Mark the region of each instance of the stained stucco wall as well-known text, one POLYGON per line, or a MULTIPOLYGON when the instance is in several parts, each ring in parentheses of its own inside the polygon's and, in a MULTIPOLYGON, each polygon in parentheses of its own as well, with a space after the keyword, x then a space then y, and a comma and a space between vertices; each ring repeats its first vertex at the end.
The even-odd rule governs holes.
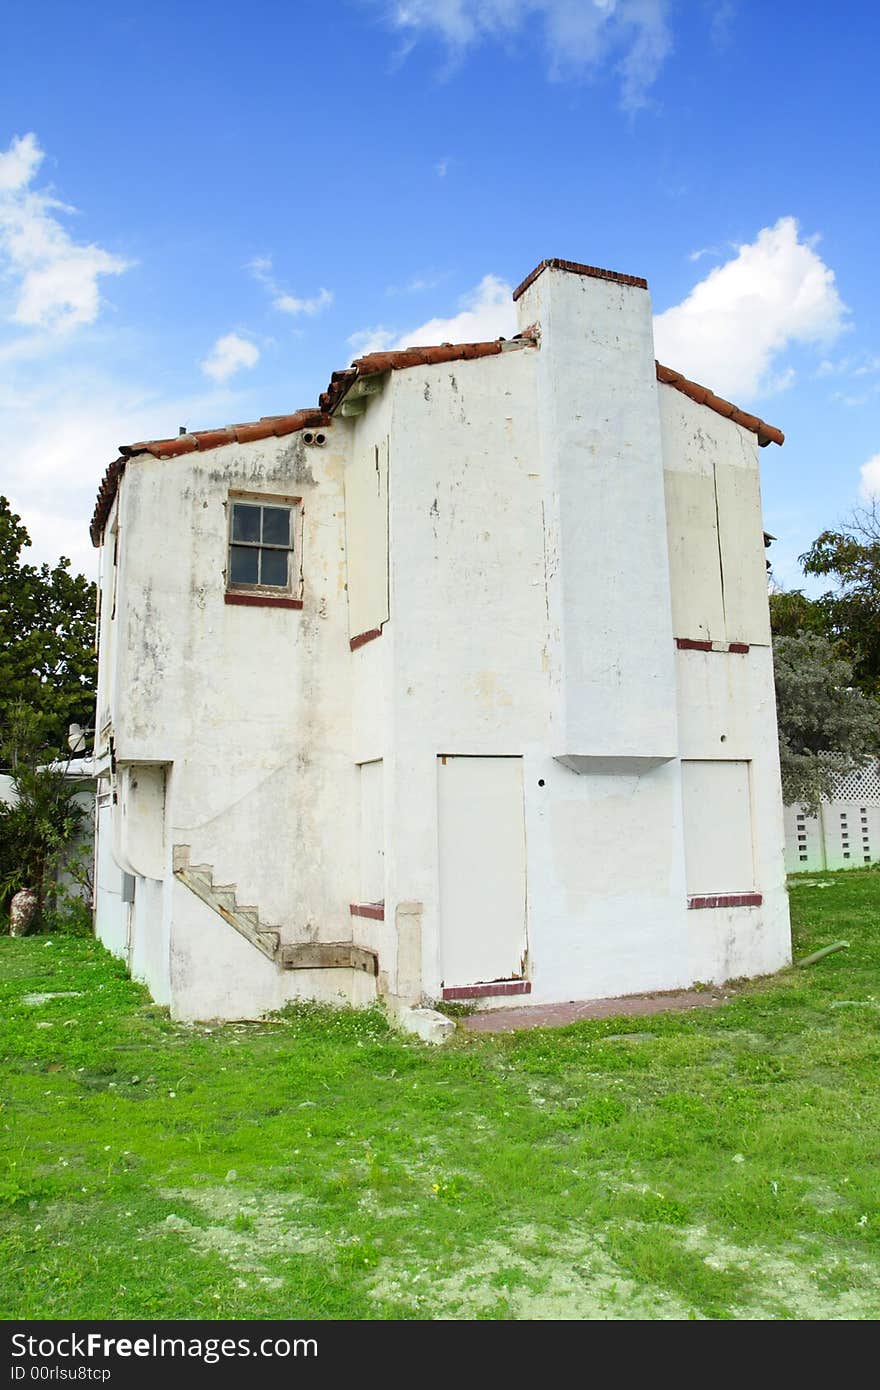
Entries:
POLYGON ((664 519, 663 457, 659 430, 650 297, 644 288, 547 269, 518 300, 519 325, 541 324, 541 351, 535 355, 535 403, 539 418, 547 540, 551 637, 550 659, 554 677, 554 754, 574 759, 620 757, 660 760, 676 753, 675 698, 669 580, 664 519))
MULTIPOLYGON (((758 462, 771 451, 759 451, 754 434, 702 407, 667 385, 658 388, 664 458, 674 637, 687 641, 714 642, 721 650, 677 649, 676 668, 680 756, 683 760, 748 763, 750 832, 754 864, 754 888, 764 896, 761 907, 720 908, 688 912, 690 975, 694 979, 715 980, 776 970, 790 958, 789 916, 784 871, 784 834, 758 462), (729 643, 748 647, 747 651, 729 652, 729 643)), ((723 830, 727 821, 731 846, 736 805, 720 793, 707 799, 702 812, 723 830)), ((738 891, 719 883, 716 892, 738 891)), ((778 466, 772 453, 765 466, 778 466)))
POLYGON ((386 827, 394 826, 386 851, 386 916, 400 903, 421 904, 421 953, 424 991, 439 994, 440 976, 437 754, 517 755, 547 727, 549 696, 546 665, 547 618, 544 573, 541 476, 535 411, 533 353, 522 349, 491 358, 395 374, 388 386, 393 398, 390 502, 391 574, 390 718, 393 737, 386 758, 386 827))
MULTIPOLYGON (((305 446, 300 436, 245 446, 235 445, 169 462, 142 455, 128 463, 120 490, 119 524, 126 537, 118 582, 115 644, 116 686, 126 694, 110 705, 118 769, 117 792, 132 798, 155 783, 159 768, 168 779, 162 875, 167 887, 164 918, 169 921, 172 846, 189 844, 193 863, 210 864, 216 883, 235 885, 238 903, 257 906, 262 922, 280 925, 285 939, 350 940, 349 902, 356 897, 358 877, 357 774, 351 758, 351 695, 343 513, 343 460, 336 431, 328 427, 324 449, 305 446), (225 604, 228 489, 302 497, 302 610, 225 604)), ((174 882, 180 924, 168 947, 174 1008, 182 1016, 211 1016, 224 1008, 226 972, 238 977, 243 996, 260 994, 265 961, 226 924, 174 882), (199 957, 213 961, 211 970, 192 965, 199 957)), ((136 913, 133 951, 152 978, 158 968, 145 935, 161 936, 155 902, 151 922, 136 913)), ((322 987, 334 994, 345 984, 333 971, 321 973, 322 987)), ((136 806, 118 806, 117 821, 137 824, 136 806)), ((137 867, 159 877, 154 850, 137 867)), ((296 992, 296 983, 287 973, 279 989, 296 992)))
MULTIPOLYGON (((437 769, 441 757, 520 758, 528 930, 525 968, 535 1001, 620 994, 773 969, 788 956, 779 787, 754 437, 655 382, 649 301, 644 290, 545 271, 521 300, 523 322, 541 321, 541 347, 512 347, 494 357, 390 373, 362 414, 336 421, 321 452, 296 437, 159 462, 147 457, 129 463, 121 486, 116 628, 108 640, 116 684, 106 678, 123 797, 164 780, 163 890, 136 894, 132 961, 145 979, 165 969, 173 1008, 181 1018, 256 1014, 298 994, 367 999, 374 982, 351 972, 279 972, 171 875, 171 848, 182 844, 288 940, 354 940, 379 951, 381 992, 435 998, 447 983, 442 962, 443 877, 437 769), (682 760, 743 762, 758 908, 688 910, 682 760), (303 611, 225 605, 226 500, 230 487, 303 497, 303 611), (748 653, 677 650, 675 637, 749 644, 748 653), (349 911, 383 897, 384 918, 349 911)), ((141 842, 142 866, 158 851, 141 842)), ((120 817, 139 824, 134 803, 120 817)))

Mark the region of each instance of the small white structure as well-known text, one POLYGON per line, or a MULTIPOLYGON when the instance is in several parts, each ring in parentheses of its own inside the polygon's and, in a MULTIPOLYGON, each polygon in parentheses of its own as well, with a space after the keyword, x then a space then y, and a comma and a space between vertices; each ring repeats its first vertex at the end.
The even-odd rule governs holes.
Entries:
POLYGON ((820 804, 817 816, 808 816, 803 806, 796 804, 785 807, 785 848, 786 870, 790 873, 862 867, 880 859, 880 762, 874 761, 840 777, 830 800, 820 804))
POLYGON ((486 1005, 622 995, 773 971, 790 959, 782 818, 757 448, 783 435, 654 360, 650 298, 643 280, 569 262, 545 261, 516 290, 521 330, 514 340, 373 353, 334 375, 316 410, 126 447, 105 473, 91 530, 102 557, 97 752, 104 770, 99 800, 97 933, 179 1018, 255 1016, 298 996, 411 1004, 470 997, 486 1005))

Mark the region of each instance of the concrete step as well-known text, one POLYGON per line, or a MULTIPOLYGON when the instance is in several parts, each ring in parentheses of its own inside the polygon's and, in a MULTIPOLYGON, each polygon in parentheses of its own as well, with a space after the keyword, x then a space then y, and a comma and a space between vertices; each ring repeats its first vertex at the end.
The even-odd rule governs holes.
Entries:
POLYGON ((281 926, 260 922, 258 907, 237 903, 235 884, 215 884, 212 864, 190 864, 190 846, 173 846, 174 875, 224 920, 275 964, 284 970, 301 969, 344 968, 361 970, 373 975, 378 974, 378 958, 375 953, 347 942, 322 943, 312 942, 282 944, 281 926))
POLYGON ((285 970, 342 968, 357 969, 372 975, 378 974, 378 957, 376 953, 348 942, 325 943, 321 942, 285 943, 281 948, 281 965, 285 970))

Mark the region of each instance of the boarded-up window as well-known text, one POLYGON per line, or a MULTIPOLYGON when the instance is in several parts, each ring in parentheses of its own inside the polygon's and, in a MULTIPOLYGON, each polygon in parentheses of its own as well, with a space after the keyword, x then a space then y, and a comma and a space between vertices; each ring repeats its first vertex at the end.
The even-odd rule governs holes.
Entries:
POLYGON ((674 633, 678 637, 768 645, 770 640, 766 569, 758 474, 751 468, 718 463, 701 472, 666 470, 665 483, 674 633))
POLYGON ((665 471, 665 485, 674 635, 699 640, 724 641, 725 633, 714 476, 711 467, 709 472, 665 471))
POLYGON ((770 641, 768 593, 758 474, 756 470, 716 463, 715 480, 723 589, 726 640, 768 645, 770 641))
POLYGON ((748 892, 755 889, 750 800, 749 765, 747 761, 682 761, 682 779, 687 892, 689 896, 748 892))
POLYGON ((382 627, 389 616, 388 597, 388 439, 359 453, 345 471, 345 491, 347 574, 349 618, 349 636, 353 638, 382 627))
POLYGON ((360 764, 360 901, 367 904, 384 900, 384 809, 383 762, 378 760, 360 764))
POLYGON ((523 976, 526 945, 526 866, 522 759, 518 757, 439 757, 438 762, 438 802, 442 978, 445 986, 463 986, 523 976))

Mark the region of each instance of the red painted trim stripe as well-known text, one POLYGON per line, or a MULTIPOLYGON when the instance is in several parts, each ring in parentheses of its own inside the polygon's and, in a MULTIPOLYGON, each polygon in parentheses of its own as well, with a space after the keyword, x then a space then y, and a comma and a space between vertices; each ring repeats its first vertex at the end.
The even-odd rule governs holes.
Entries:
POLYGON ((258 606, 302 610, 304 600, 278 596, 231 592, 227 591, 224 596, 224 601, 227 605, 244 606, 258 606))
POLYGON ((762 894, 757 892, 750 893, 722 894, 688 897, 688 909, 707 909, 737 907, 754 907, 761 906, 763 901, 762 894))
POLYGON ((749 644, 739 642, 723 643, 716 644, 711 641, 702 639, 676 638, 675 643, 677 648, 681 650, 696 650, 708 652, 716 652, 738 654, 747 654, 750 650, 749 644))
POLYGON ((369 904, 350 904, 350 914, 376 920, 384 920, 385 916, 384 907, 384 903, 373 903, 369 904))
POLYGON ((382 635, 382 628, 376 628, 362 633, 350 639, 350 648, 353 652, 368 642, 382 635))
POLYGON ((531 993, 531 981, 511 980, 471 986, 444 988, 442 992, 442 999, 446 1001, 465 1000, 485 997, 523 995, 531 993))

